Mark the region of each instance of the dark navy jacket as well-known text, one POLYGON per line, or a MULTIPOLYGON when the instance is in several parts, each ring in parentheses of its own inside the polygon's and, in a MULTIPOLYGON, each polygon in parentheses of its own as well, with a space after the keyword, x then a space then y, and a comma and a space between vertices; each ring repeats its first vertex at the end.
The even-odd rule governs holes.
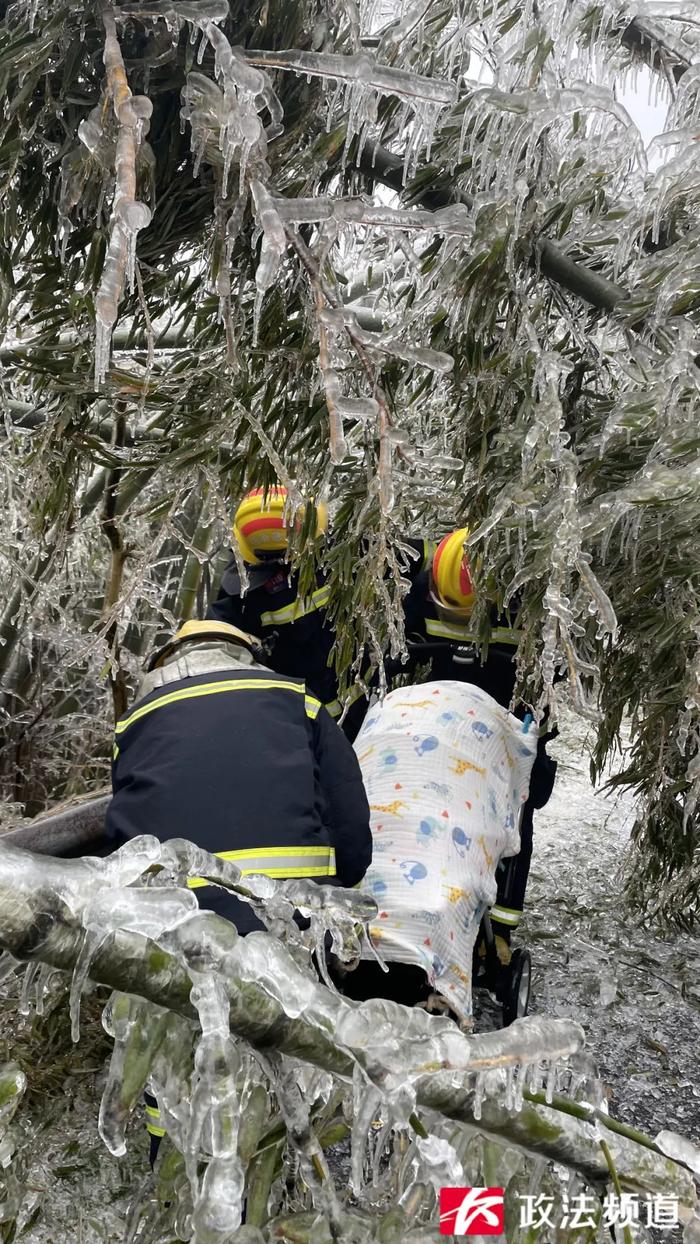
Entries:
MULTIPOLYGON (((368 806, 356 755, 338 727, 301 683, 266 670, 239 667, 169 682, 138 701, 117 724, 112 797, 107 816, 107 831, 116 843, 146 832, 162 840, 185 838, 212 853, 229 855, 240 868, 280 876, 312 876, 319 881, 349 887, 360 881, 371 861, 372 849, 368 806)), ((195 890, 201 904, 233 919, 243 933, 259 925, 246 906, 220 889, 206 887, 195 890)))
MULTIPOLYGON (((334 630, 325 614, 330 592, 322 572, 318 572, 315 588, 306 602, 298 602, 298 572, 290 574, 285 562, 270 562, 250 567, 248 592, 241 596, 241 580, 233 557, 222 578, 219 594, 207 611, 207 617, 232 624, 267 641, 266 663, 279 673, 304 679, 309 690, 320 699, 332 717, 339 717, 343 708, 338 701, 338 681, 333 666, 334 630)), ((418 554, 406 572, 411 580, 425 568, 432 551, 429 541, 405 540, 418 554)), ((343 724, 347 738, 354 739, 366 712, 366 702, 363 698, 354 703, 343 724)))

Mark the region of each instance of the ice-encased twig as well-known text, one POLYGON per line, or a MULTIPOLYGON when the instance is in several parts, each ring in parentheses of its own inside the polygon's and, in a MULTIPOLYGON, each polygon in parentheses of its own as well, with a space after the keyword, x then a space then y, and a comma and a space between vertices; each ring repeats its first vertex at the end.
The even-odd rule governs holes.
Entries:
POLYGON ((114 10, 111 4, 103 3, 101 13, 105 34, 103 57, 108 87, 119 128, 115 156, 115 183, 109 242, 95 303, 96 332, 95 347, 95 377, 97 386, 104 381, 108 369, 112 333, 126 281, 133 285, 137 233, 151 222, 151 210, 136 198, 136 162, 139 146, 148 126, 152 110, 151 101, 145 96, 132 96, 117 35, 114 10))
POLYGON ((347 55, 301 51, 296 49, 281 51, 268 51, 247 49, 245 54, 248 63, 352 83, 360 83, 382 94, 395 95, 414 101, 449 107, 457 100, 458 91, 455 83, 385 66, 366 53, 347 55))
POLYGON ((340 389, 337 374, 331 366, 327 327, 323 319, 323 312, 326 304, 319 283, 314 284, 314 297, 318 323, 319 339, 319 368, 323 382, 329 419, 329 445, 331 461, 335 466, 343 461, 347 453, 347 445, 344 435, 342 414, 338 404, 340 389))
POLYGON ((455 203, 432 211, 415 208, 395 208, 384 205, 376 205, 362 197, 331 198, 327 196, 294 199, 274 196, 271 201, 280 218, 287 223, 302 224, 318 223, 333 219, 338 225, 363 226, 461 237, 470 242, 474 234, 474 215, 465 204, 455 203))
MULTIPOLYGON (((481 1105, 481 1119, 475 1119, 472 1075, 489 1068, 564 1058, 582 1045, 580 1027, 566 1020, 521 1020, 506 1031, 469 1039, 451 1023, 382 1000, 359 1005, 332 994, 301 968, 275 939, 264 933, 238 939, 231 924, 209 913, 198 913, 181 922, 161 945, 137 932, 116 931, 96 949, 90 975, 96 981, 194 1020, 196 1013, 191 1001, 192 969, 214 971, 225 980, 231 1032, 261 1048, 272 1048, 348 1079, 358 1062, 377 1083, 399 1076, 412 1078, 417 1105, 578 1170, 590 1181, 605 1181, 608 1169, 597 1138, 589 1124, 528 1103, 514 1116, 497 1093, 487 1092, 481 1105)), ((40 961, 65 970, 73 970, 84 938, 81 908, 98 890, 133 884, 158 858, 158 844, 153 839, 137 840, 123 859, 58 861, 7 847, 0 848, 0 944, 18 959, 40 961)), ((677 1163, 610 1131, 609 1146, 623 1186, 648 1195, 662 1191, 690 1207, 695 1203, 694 1182, 677 1163)))

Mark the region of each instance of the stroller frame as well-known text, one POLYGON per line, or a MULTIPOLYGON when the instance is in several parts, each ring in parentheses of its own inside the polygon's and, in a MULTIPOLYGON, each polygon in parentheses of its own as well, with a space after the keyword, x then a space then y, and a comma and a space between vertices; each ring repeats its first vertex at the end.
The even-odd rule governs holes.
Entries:
POLYGON ((495 996, 502 1009, 502 1026, 507 1027, 516 1019, 524 1017, 528 1012, 531 984, 531 955, 526 948, 519 947, 513 950, 508 965, 502 964, 498 956, 489 912, 487 910, 482 917, 479 935, 474 950, 472 988, 483 988, 495 996), (482 945, 484 949, 483 958, 479 953, 482 945))

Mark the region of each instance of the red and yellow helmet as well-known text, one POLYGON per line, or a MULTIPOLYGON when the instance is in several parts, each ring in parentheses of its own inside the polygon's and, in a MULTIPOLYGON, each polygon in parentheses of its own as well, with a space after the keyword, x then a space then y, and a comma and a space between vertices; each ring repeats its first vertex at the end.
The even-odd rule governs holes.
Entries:
MULTIPOLYGON (((246 494, 237 508, 233 525, 233 536, 246 563, 255 564, 271 559, 283 557, 287 550, 289 529, 284 522, 283 516, 287 498, 287 489, 282 486, 275 486, 268 489, 261 488, 253 489, 246 494)), ((316 508, 316 537, 322 535, 327 530, 328 520, 326 506, 319 503, 316 508)), ((297 512, 295 522, 298 526, 303 522, 305 507, 301 506, 297 512)))
POLYGON ((436 601, 442 607, 466 617, 472 612, 475 601, 475 591, 471 575, 470 563, 464 548, 469 532, 466 527, 454 531, 443 538, 434 555, 432 566, 432 580, 436 601))

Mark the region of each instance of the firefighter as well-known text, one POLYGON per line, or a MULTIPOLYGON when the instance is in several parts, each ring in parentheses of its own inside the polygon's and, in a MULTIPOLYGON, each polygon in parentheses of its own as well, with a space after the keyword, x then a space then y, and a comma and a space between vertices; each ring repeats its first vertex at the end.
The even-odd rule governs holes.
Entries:
MULTIPOLYGON (((236 561, 233 556, 223 575, 219 594, 206 613, 209 618, 224 621, 261 636, 264 641, 270 667, 279 673, 304 679, 309 690, 320 699, 329 714, 337 720, 345 708, 338 700, 338 681, 333 665, 335 634, 326 614, 330 591, 322 571, 317 572, 315 587, 308 598, 300 599, 298 592, 299 572, 291 570, 287 560, 289 532, 283 521, 287 490, 279 486, 266 490, 258 487, 245 495, 236 512, 233 525, 233 536, 248 570, 249 586, 244 594, 236 561)), ((351 692, 342 726, 346 736, 354 741, 368 706, 360 687, 351 692)), ((406 540, 417 555, 407 574, 412 578, 429 564, 431 547, 427 541, 406 540)), ((316 508, 316 539, 328 532, 327 508, 320 503, 316 508)))
MULTIPOLYGON (((107 814, 107 831, 113 842, 149 832, 162 840, 185 838, 211 853, 235 862, 244 872, 267 873, 275 877, 307 877, 348 888, 360 882, 371 860, 369 811, 357 759, 344 735, 302 681, 280 676, 259 663, 257 640, 228 623, 190 621, 154 655, 134 706, 117 722, 112 777, 113 795, 107 814)), ((262 927, 248 905, 216 886, 198 886, 199 904, 232 920, 241 933, 262 927)))
MULTIPOLYGON (((475 600, 475 592, 465 545, 469 529, 462 528, 448 534, 438 545, 430 567, 419 574, 405 600, 406 638, 410 648, 412 666, 430 661, 429 679, 465 681, 480 687, 505 708, 510 708, 516 681, 516 655, 520 637, 516 616, 500 614, 493 609, 488 647, 480 656, 477 638, 469 627, 475 600)), ((529 796, 522 813, 520 853, 502 864, 497 875, 498 891, 496 903, 490 912, 499 958, 506 965, 510 958, 510 936, 521 920, 532 851, 534 810, 544 807, 552 792, 557 763, 546 754, 546 742, 557 734, 555 730, 541 733, 530 783, 529 796)), ((528 715, 526 705, 516 705, 513 711, 522 720, 528 715)))
MULTIPOLYGON (((112 776, 113 795, 107 814, 107 833, 114 847, 144 832, 165 840, 182 837, 236 865, 245 873, 263 873, 277 878, 308 877, 318 882, 351 888, 362 880, 373 855, 368 806, 357 759, 348 740, 301 681, 274 673, 259 662, 259 643, 250 635, 224 622, 188 622, 153 656, 134 705, 117 723, 112 776)), ((264 927, 248 905, 225 890, 195 878, 190 881, 200 905, 232 921, 242 935, 264 927)), ((151 1166, 155 1161, 164 1131, 156 1098, 146 1093, 147 1126, 151 1139, 151 1166)))

